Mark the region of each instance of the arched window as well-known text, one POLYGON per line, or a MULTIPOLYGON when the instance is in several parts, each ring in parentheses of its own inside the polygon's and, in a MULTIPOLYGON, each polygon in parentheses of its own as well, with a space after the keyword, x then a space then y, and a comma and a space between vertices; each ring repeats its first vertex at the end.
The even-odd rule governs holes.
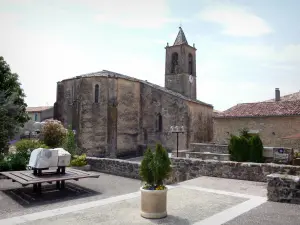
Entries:
POLYGON ((172 59, 171 64, 171 73, 175 73, 176 69, 176 67, 178 64, 178 52, 177 54, 176 52, 172 54, 172 58, 171 61, 172 59))
POLYGON ((95 93, 95 103, 98 103, 99 101, 99 86, 97 83, 95 86, 95 91, 94 89, 95 93))
POLYGON ((161 132, 162 130, 162 117, 160 113, 158 113, 156 117, 156 131, 161 132))
POLYGON ((188 56, 188 72, 189 74, 193 74, 193 57, 190 53, 188 56))

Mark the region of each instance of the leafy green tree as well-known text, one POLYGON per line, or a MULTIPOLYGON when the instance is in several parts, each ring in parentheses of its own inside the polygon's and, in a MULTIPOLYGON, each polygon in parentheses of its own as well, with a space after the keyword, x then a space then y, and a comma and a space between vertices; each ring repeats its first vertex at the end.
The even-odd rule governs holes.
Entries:
POLYGON ((25 95, 18 78, 19 78, 17 74, 11 72, 9 65, 5 62, 4 58, 0 56, 0 152, 2 153, 8 151, 8 143, 14 136, 18 132, 20 127, 23 127, 25 122, 29 121, 29 117, 26 111, 27 104, 25 102, 25 95))

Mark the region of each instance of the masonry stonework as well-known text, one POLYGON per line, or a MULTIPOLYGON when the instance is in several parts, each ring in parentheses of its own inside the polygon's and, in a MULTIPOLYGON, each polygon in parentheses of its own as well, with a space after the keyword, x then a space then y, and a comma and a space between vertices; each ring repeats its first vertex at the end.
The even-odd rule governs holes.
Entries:
POLYGON ((277 147, 288 147, 292 148, 299 149, 299 141, 295 140, 288 140, 281 138, 283 137, 299 133, 300 121, 300 116, 289 116, 282 117, 264 117, 242 118, 213 118, 214 135, 213 142, 220 144, 227 144, 231 134, 238 135, 240 129, 247 128, 250 130, 256 130, 258 131, 264 145, 264 146, 277 147))
POLYGON ((179 135, 179 149, 187 149, 191 142, 207 142, 212 140, 213 131, 212 128, 212 118, 213 108, 211 105, 198 101, 192 100, 186 97, 151 83, 108 71, 103 71, 92 75, 77 77, 59 82, 57 87, 56 118, 62 121, 66 126, 70 126, 76 131, 76 135, 79 147, 90 156, 103 157, 123 157, 136 154, 141 146, 153 146, 158 142, 162 143, 167 149, 176 149, 176 136, 170 132, 170 126, 185 126, 185 133, 179 135), (98 103, 95 102, 95 85, 99 85, 99 99, 98 103), (161 130, 158 130, 157 123, 158 114, 162 119, 162 125, 161 130))
MULTIPOLYGON (((246 163, 227 161, 205 160, 186 158, 171 158, 173 170, 171 176, 167 181, 168 184, 175 183, 203 176, 208 176, 232 179, 248 180, 250 181, 267 182, 267 175, 276 173, 285 175, 292 174, 299 176, 300 174, 300 166, 282 165, 270 163, 246 163)), ((93 170, 106 173, 133 178, 140 179, 139 172, 140 162, 133 162, 125 160, 103 158, 87 157, 88 164, 90 164, 93 170)))

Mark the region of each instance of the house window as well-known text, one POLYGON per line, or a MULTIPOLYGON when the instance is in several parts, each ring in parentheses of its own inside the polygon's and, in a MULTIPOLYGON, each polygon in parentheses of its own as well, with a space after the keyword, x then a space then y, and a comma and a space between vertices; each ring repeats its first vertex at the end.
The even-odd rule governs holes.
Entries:
POLYGON ((174 52, 176 53, 173 53, 171 59, 172 57, 171 61, 172 59, 171 64, 171 73, 175 73, 176 71, 176 67, 178 64, 178 53, 174 52))
POLYGON ((156 115, 156 130, 157 132, 161 132, 162 130, 162 117, 160 113, 156 115))
POLYGON ((97 103, 99 102, 99 86, 97 83, 95 86, 95 101, 94 99, 95 103, 97 103))
POLYGON ((38 115, 39 114, 35 113, 35 119, 33 120, 37 121, 38 119, 38 115))
POLYGON ((188 56, 188 70, 189 74, 193 74, 193 57, 190 53, 188 56))

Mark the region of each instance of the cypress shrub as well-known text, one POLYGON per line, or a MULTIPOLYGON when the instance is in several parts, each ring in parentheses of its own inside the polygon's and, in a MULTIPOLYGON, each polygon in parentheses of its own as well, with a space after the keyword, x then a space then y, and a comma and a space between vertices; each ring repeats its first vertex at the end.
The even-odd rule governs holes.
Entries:
POLYGON ((230 156, 230 160, 233 161, 238 161, 238 153, 239 155, 238 150, 238 145, 239 137, 232 135, 231 136, 230 141, 228 147, 229 152, 230 156))
POLYGON ((242 135, 239 139, 239 150, 238 148, 239 154, 239 161, 241 162, 245 162, 249 161, 249 157, 250 147, 249 142, 247 138, 243 136, 242 135))
POLYGON ((261 140, 259 136, 257 135, 255 135, 251 137, 249 141, 250 145, 250 150, 249 161, 254 162, 263 162, 263 145, 261 140))

